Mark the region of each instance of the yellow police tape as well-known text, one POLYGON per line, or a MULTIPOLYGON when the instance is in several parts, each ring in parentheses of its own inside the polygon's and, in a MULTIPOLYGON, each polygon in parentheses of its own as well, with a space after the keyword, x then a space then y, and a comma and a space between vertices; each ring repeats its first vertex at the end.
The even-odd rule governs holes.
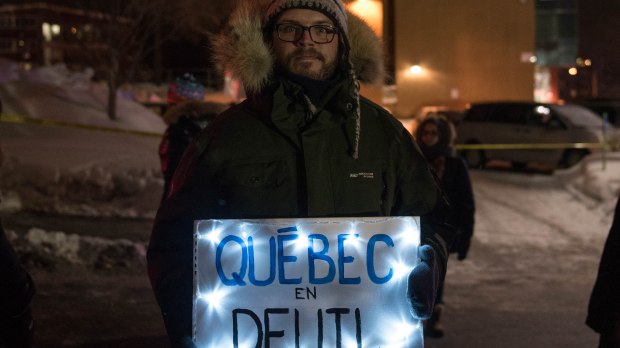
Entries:
MULTIPOLYGON (((0 122, 4 122, 22 124, 28 123, 48 126, 52 126, 72 128, 110 132, 153 137, 162 137, 161 133, 148 132, 109 127, 80 124, 55 120, 34 118, 16 115, 4 114, 0 114, 0 122)), ((529 144, 456 144, 455 147, 458 150, 490 150, 521 149, 565 149, 569 148, 582 149, 604 149, 606 146, 602 143, 533 143, 529 144)))
POLYGON ((153 137, 162 137, 161 133, 131 130, 119 128, 98 126, 81 124, 69 122, 55 120, 34 118, 16 115, 4 114, 0 114, 0 122, 3 122, 19 124, 36 124, 46 126, 51 126, 71 128, 91 130, 110 132, 153 137))
POLYGON ((531 143, 527 144, 456 144, 455 147, 458 150, 494 150, 517 149, 565 149, 569 148, 580 149, 602 149, 606 147, 603 143, 531 143))

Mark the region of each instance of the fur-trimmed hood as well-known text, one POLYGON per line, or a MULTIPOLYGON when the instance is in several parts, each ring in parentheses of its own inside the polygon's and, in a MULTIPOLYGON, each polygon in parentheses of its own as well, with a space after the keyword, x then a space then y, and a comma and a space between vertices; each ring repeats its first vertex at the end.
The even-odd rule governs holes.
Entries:
MULTIPOLYGON (((221 34, 215 35, 212 39, 215 63, 223 69, 230 69, 235 77, 239 79, 248 93, 253 93, 261 91, 273 74, 275 60, 271 49, 263 38, 264 29, 263 16, 266 12, 269 1, 261 0, 243 0, 237 7, 231 16, 227 27, 221 34)), ((375 83, 383 79, 383 53, 380 41, 369 26, 362 19, 348 11, 348 36, 350 48, 349 58, 354 70, 355 75, 358 80, 365 83, 375 83)))

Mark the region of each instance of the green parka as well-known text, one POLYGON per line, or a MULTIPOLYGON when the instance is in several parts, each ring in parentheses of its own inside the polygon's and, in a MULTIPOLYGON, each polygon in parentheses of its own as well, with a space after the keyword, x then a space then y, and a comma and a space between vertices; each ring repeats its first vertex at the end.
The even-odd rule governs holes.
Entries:
POLYGON ((193 220, 216 218, 231 219, 305 217, 390 216, 422 216, 423 243, 432 245, 438 254, 440 267, 444 274, 448 248, 453 232, 441 226, 441 216, 435 208, 440 204, 442 196, 428 165, 411 137, 402 124, 381 107, 358 95, 356 81, 347 74, 327 90, 319 102, 311 105, 300 86, 276 74, 271 74, 259 90, 251 90, 248 99, 226 111, 215 119, 186 151, 173 179, 170 194, 158 211, 148 250, 149 275, 159 304, 163 312, 168 334, 173 342, 191 334, 193 243, 193 220), (356 114, 358 105, 360 112, 359 123, 356 114))

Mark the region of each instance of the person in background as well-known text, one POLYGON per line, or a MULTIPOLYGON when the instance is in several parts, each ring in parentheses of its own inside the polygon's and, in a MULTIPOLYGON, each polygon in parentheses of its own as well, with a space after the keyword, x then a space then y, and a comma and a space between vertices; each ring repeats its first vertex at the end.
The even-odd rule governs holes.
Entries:
MULTIPOLYGON (((35 292, 35 287, 31 277, 21 264, 15 251, 8 240, 0 219, 0 348, 28 348, 32 346, 33 338, 33 330, 34 324, 31 309, 31 302, 35 292)), ((0 168, 4 157, 1 147, 0 146, 0 168)))
MULTIPOLYGON (((456 253, 459 261, 463 260, 467 257, 473 233, 474 223, 475 205, 471 182, 466 164, 461 158, 454 155, 453 144, 456 138, 456 132, 454 127, 445 117, 438 115, 430 115, 422 120, 416 131, 415 138, 421 150, 433 168, 439 180, 441 188, 448 199, 449 203, 448 223, 457 228, 457 237, 451 248, 450 253, 456 253)), ((432 316, 425 324, 425 335, 432 337, 442 337, 444 332, 440 319, 443 308, 443 281, 439 288, 432 316)))
POLYGON ((228 107, 227 105, 213 102, 205 102, 206 87, 199 82, 192 74, 187 73, 177 78, 168 86, 167 97, 168 107, 162 117, 167 126, 159 146, 160 165, 164 179, 164 188, 161 201, 167 197, 173 175, 186 148, 193 138, 203 130, 209 123, 214 118, 228 107))
POLYGON ((420 216, 422 228, 420 254, 421 262, 411 271, 407 296, 414 317, 425 319, 431 315, 438 284, 445 274, 448 253, 454 231, 444 223, 443 197, 427 163, 407 130, 389 112, 359 95, 359 82, 381 81, 382 49, 371 28, 360 19, 348 13, 342 0, 243 0, 231 17, 228 29, 213 41, 217 61, 221 66, 230 67, 243 83, 248 99, 217 116, 186 150, 173 178, 170 193, 158 210, 147 252, 149 277, 173 347, 192 347, 193 221, 203 219, 224 219, 389 216, 420 216))
POLYGON ((180 101, 177 96, 177 104, 173 105, 164 113, 163 118, 167 126, 159 146, 159 153, 161 168, 164 179, 164 189, 162 197, 162 201, 167 197, 172 179, 174 173, 185 150, 194 137, 202 131, 216 116, 227 108, 227 105, 213 102, 204 102, 201 100, 186 100, 180 101))
POLYGON ((599 348, 620 348, 620 197, 618 197, 615 209, 613 221, 604 248, 600 262, 597 277, 591 295, 589 303, 586 324, 596 332, 600 334, 599 348))

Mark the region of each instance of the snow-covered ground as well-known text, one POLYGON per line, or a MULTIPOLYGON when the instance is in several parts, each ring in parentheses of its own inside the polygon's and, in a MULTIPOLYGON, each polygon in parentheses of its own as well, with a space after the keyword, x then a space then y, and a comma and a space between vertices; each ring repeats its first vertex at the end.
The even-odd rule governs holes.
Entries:
POLYGON ((0 76, 0 99, 3 103, 3 114, 64 123, 70 126, 48 126, 29 123, 0 123, 0 144, 5 156, 5 163, 1 169, 2 179, 1 186, 5 199, 0 207, 5 210, 27 210, 85 216, 149 217, 154 215, 162 185, 157 150, 160 137, 166 127, 161 117, 138 103, 119 96, 117 104, 118 121, 111 121, 106 114, 107 92, 101 84, 91 83, 89 73, 71 73, 62 66, 35 70, 28 73, 19 73, 4 64, 5 76, 0 76), (78 128, 82 125, 107 129, 118 129, 119 132, 78 128), (122 131, 135 131, 145 135, 126 133, 122 131))
MULTIPOLYGON (((89 72, 71 73, 61 65, 25 73, 18 71, 16 65, 0 60, 0 97, 4 115, 24 117, 37 120, 48 120, 65 126, 39 124, 30 122, 0 122, 0 149, 5 157, 0 172, 0 191, 4 197, 0 203, 0 213, 7 214, 23 211, 54 214, 65 216, 136 218, 153 218, 160 200, 163 182, 159 168, 158 147, 165 125, 160 116, 139 104, 123 97, 120 92, 117 104, 118 120, 112 122, 106 115, 107 92, 103 85, 91 82, 89 72)), ((144 260, 144 243, 134 243, 121 239, 109 240, 68 234, 63 231, 47 231, 38 226, 33 226, 26 234, 18 237, 13 231, 7 231, 18 248, 28 253, 44 253, 49 257, 75 263, 93 264, 109 253, 121 256, 127 261, 138 263, 144 260)))

